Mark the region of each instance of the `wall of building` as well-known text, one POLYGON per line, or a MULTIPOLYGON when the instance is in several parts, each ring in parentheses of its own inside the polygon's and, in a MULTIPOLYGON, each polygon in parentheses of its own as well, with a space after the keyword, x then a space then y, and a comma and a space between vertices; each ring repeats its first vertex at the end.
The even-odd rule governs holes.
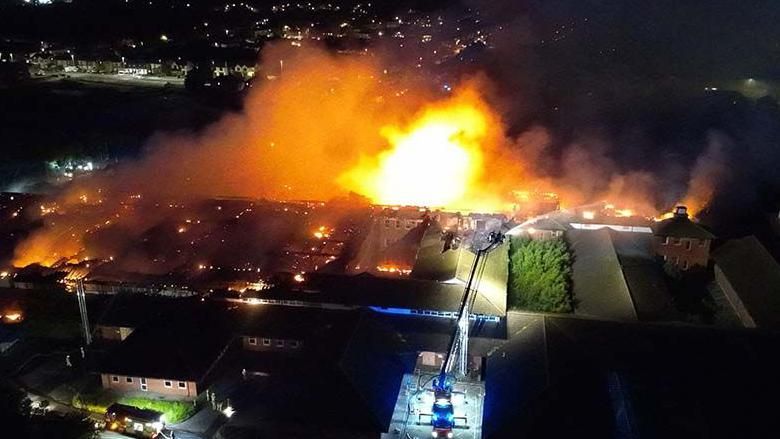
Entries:
POLYGON ((532 229, 526 229, 525 231, 531 239, 538 240, 548 240, 553 239, 562 238, 564 233, 562 230, 532 229))
POLYGON ((242 347, 244 350, 255 351, 284 351, 297 352, 303 349, 303 341, 292 339, 285 339, 265 337, 255 336, 242 336, 242 347))
POLYGON ((118 341, 123 341, 133 332, 134 328, 116 326, 96 325, 96 332, 97 338, 105 340, 118 341))
POLYGON ((395 242, 402 238, 412 229, 424 221, 419 216, 415 217, 401 216, 396 217, 386 216, 381 216, 376 219, 378 235, 380 246, 380 251, 384 250, 395 242))
POLYGON ((122 375, 105 374, 101 374, 101 384, 103 388, 108 389, 122 393, 137 392, 148 392, 152 394, 156 394, 179 399, 194 399, 197 395, 197 384, 193 381, 182 381, 171 379, 148 378, 138 377, 130 377, 122 375), (145 390, 143 384, 146 383, 145 390))
POLYGON ((684 270, 696 266, 701 266, 706 267, 709 260, 710 247, 711 241, 707 239, 685 238, 678 238, 657 236, 653 239, 655 252, 660 256, 664 257, 665 261, 684 270))
POLYGON ((757 326, 752 317, 744 305, 739 296, 719 266, 716 264, 714 268, 714 276, 718 285, 724 293, 729 303, 744 327, 753 328, 757 326))

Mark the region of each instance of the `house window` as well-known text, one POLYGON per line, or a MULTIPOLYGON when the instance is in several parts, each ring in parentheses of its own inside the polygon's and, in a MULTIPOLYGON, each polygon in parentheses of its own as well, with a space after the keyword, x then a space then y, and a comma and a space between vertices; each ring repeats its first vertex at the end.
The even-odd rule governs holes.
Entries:
POLYGON ((675 245, 681 245, 681 240, 678 238, 672 238, 672 244, 675 245))
POLYGON ((271 340, 266 338, 263 338, 262 342, 263 346, 270 346, 271 344, 271 340))
POLYGON ((140 378, 140 389, 143 391, 148 391, 147 381, 146 378, 140 378))
POLYGON ((689 268, 689 264, 688 260, 683 260, 682 270, 687 270, 689 268))
POLYGON ((248 339, 248 343, 251 345, 257 345, 257 338, 253 337, 249 337, 248 339))
POLYGON ((297 340, 293 340, 289 342, 291 348, 298 348, 299 346, 299 342, 297 340))
POLYGON ((276 343, 276 347, 279 348, 285 347, 284 346, 284 340, 277 340, 276 343))
POLYGON ((126 377, 126 383, 132 383, 133 381, 132 377, 126 377))
POLYGON ((386 221, 385 219, 385 227, 389 228, 390 226, 391 228, 391 220, 387 219, 386 221))
POLYGON ((187 386, 186 382, 180 381, 178 383, 178 388, 181 389, 186 389, 187 387, 187 386))
POLYGON ((111 378, 113 382, 119 382, 119 377, 117 376, 112 376, 111 378))
POLYGON ((396 229, 400 229, 401 227, 401 220, 396 220, 395 226, 396 224, 396 229))
POLYGON ((704 247, 705 246, 707 241, 703 239, 701 240, 699 240, 699 245, 700 247, 704 247))
POLYGON ((685 247, 687 251, 690 251, 692 248, 692 241, 690 240, 686 240, 685 243, 685 247))
POLYGON ((172 382, 167 380, 165 381, 164 382, 164 387, 168 388, 172 388, 172 382))

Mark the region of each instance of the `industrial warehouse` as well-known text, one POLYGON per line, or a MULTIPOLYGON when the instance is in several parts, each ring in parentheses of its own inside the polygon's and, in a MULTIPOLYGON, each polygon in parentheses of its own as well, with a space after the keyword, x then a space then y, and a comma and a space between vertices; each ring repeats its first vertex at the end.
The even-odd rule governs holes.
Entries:
POLYGON ((674 1, 310 0, 303 2, 247 0, 0 0, 0 422, 3 438, 48 439, 565 439, 761 439, 778 437, 775 410, 780 389, 780 137, 780 1, 674 1))
MULTIPOLYGON (((221 199, 154 207, 176 210, 157 256, 163 265, 181 253, 181 244, 210 249, 209 240, 230 241, 230 227, 275 218, 297 218, 264 254, 251 262, 232 252, 222 261, 218 250, 201 263, 185 255, 178 268, 164 273, 126 271, 122 258, 70 260, 4 271, 2 283, 18 291, 63 291, 80 304, 80 328, 88 346, 83 358, 86 373, 93 378, 83 392, 107 395, 121 409, 123 401, 152 400, 189 404, 218 434, 300 437, 427 437, 484 438, 546 434, 563 438, 583 429, 600 436, 616 429, 635 435, 668 433, 705 424, 735 432, 738 424, 716 414, 719 401, 749 398, 758 388, 737 362, 703 375, 702 363, 719 361, 724 349, 753 352, 770 370, 780 359, 769 346, 775 336, 748 334, 738 328, 772 324, 758 315, 754 294, 744 293, 724 255, 740 243, 729 241, 715 252, 717 298, 724 306, 717 322, 697 327, 684 322, 690 317, 678 306, 664 267, 684 271, 709 266, 714 235, 691 219, 683 206, 662 218, 647 218, 605 202, 561 210, 557 203, 523 211, 519 202, 512 215, 464 213, 419 208, 315 202, 278 202, 221 199), (573 258, 571 277, 572 310, 562 314, 529 312, 513 305, 513 248, 520 242, 556 242, 565 240, 573 258), (658 386, 657 378, 634 370, 672 356, 684 360, 663 374, 670 380, 684 380, 691 391, 668 393, 647 391, 658 386), (642 421, 664 401, 696 401, 699 412, 663 411, 668 423, 646 428, 642 421), (716 395, 696 392, 710 380, 723 378, 721 373, 747 380, 716 395), (653 358, 625 347, 633 343, 651 344, 660 357, 653 358), (562 409, 571 414, 551 430, 546 420, 562 409), (663 342, 673 333, 674 344, 663 342)), ((4 193, 5 214, 37 208, 37 198, 4 193)), ((154 424, 152 435, 187 432, 186 422, 154 424)), ((105 428, 130 429, 110 418, 105 428)))

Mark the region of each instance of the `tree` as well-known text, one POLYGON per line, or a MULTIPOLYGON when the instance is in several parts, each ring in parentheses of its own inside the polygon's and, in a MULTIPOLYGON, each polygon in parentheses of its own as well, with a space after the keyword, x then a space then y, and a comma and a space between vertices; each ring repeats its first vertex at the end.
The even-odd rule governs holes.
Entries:
POLYGON ((675 265, 667 262, 663 265, 668 287, 673 298, 673 302, 678 311, 682 312, 689 321, 698 323, 711 324, 716 320, 719 309, 708 289, 714 275, 705 267, 695 265, 687 270, 682 270, 675 265))
POLYGON ((512 238, 510 245, 510 271, 508 304, 510 308, 544 312, 571 312, 573 308, 573 303, 570 291, 571 283, 571 256, 565 242, 560 239, 538 240, 532 240, 528 238, 512 238))
POLYGON ((184 83, 186 91, 199 91, 203 89, 205 83, 212 79, 212 73, 210 69, 199 65, 194 67, 187 72, 184 83))

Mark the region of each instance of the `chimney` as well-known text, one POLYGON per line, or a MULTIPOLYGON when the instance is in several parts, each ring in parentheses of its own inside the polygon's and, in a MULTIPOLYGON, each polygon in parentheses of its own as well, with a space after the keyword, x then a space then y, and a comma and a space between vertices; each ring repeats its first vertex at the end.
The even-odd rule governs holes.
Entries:
POLYGON ((674 217, 677 218, 688 218, 687 207, 681 205, 674 208, 674 217))

